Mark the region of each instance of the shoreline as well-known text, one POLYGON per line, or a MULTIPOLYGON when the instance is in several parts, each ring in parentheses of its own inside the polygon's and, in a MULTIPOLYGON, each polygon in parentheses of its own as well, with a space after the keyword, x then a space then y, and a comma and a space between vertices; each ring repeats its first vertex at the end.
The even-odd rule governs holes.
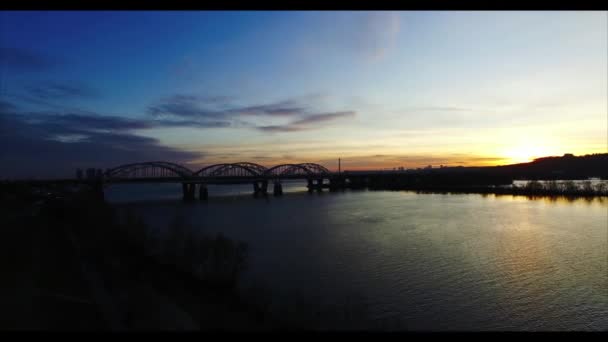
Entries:
MULTIPOLYGON (((349 188, 324 192, 324 194, 337 194, 346 191, 354 193, 361 192, 380 192, 384 191, 395 192, 409 192, 419 194, 468 194, 523 197, 530 199, 543 198, 568 199, 591 199, 608 200, 608 192, 600 193, 595 192, 589 193, 576 191, 572 192, 560 192, 540 190, 528 190, 520 188, 473 187, 428 187, 381 187, 375 188, 371 187, 349 188)), ((203 204, 211 202, 220 203, 228 203, 247 199, 262 200, 280 199, 270 195, 266 197, 256 198, 249 194, 241 194, 237 195, 227 195, 213 196, 204 201, 184 202, 178 197, 173 198, 151 199, 139 199, 120 201, 113 201, 106 199, 107 203, 113 206, 146 205, 144 204, 174 204, 177 202, 190 205, 203 204)), ((315 192, 301 191, 284 193, 282 197, 298 196, 319 195, 315 192)))

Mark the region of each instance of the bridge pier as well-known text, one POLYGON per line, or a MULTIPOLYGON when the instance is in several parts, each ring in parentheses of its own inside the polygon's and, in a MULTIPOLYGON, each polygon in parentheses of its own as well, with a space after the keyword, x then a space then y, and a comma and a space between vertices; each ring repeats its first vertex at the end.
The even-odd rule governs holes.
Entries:
POLYGON ((207 200, 208 198, 208 190, 205 184, 200 184, 199 191, 199 200, 207 200))
POLYGON ((314 179, 308 178, 307 180, 307 184, 308 192, 310 193, 312 192, 314 187, 313 180, 314 179))
POLYGON ((257 198, 260 192, 260 188, 258 183, 259 182, 255 181, 253 183, 253 196, 257 198))
POLYGON ((317 179, 317 184, 316 188, 318 192, 321 192, 323 187, 323 179, 321 178, 322 179, 317 179))
POLYGON ((267 196, 268 190, 268 182, 267 180, 263 180, 261 183, 261 192, 263 196, 267 196))
POLYGON ((280 182, 281 181, 275 181, 274 184, 273 188, 273 192, 274 196, 280 196, 283 194, 282 185, 280 182))
POLYGON ((254 190, 253 196, 257 198, 259 195, 266 196, 267 196, 268 182, 267 180, 257 181, 257 180, 253 182, 253 186, 254 190))
POLYGON ((183 199, 185 201, 191 201, 195 199, 195 194, 196 184, 186 183, 182 183, 183 199))

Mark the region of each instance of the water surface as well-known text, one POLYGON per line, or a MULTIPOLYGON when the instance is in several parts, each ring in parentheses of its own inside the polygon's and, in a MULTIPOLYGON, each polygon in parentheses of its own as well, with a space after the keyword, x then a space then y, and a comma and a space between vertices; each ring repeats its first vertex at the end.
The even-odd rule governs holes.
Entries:
POLYGON ((167 196, 164 200, 127 202, 118 193, 126 190, 116 189, 106 196, 123 208, 129 207, 141 213, 148 223, 162 231, 176 215, 182 215, 202 232, 221 232, 230 237, 247 241, 250 247, 250 266, 243 283, 264 284, 276 299, 297 294, 306 298, 309 305, 359 305, 366 308, 370 321, 383 322, 392 329, 435 330, 608 330, 608 198, 575 200, 468 194, 417 194, 412 192, 355 191, 312 193, 303 192, 303 184, 295 183, 286 187, 287 194, 279 198, 253 199, 250 186, 233 188, 222 193, 210 188, 210 200, 188 204, 180 203, 180 187, 155 189, 167 196))

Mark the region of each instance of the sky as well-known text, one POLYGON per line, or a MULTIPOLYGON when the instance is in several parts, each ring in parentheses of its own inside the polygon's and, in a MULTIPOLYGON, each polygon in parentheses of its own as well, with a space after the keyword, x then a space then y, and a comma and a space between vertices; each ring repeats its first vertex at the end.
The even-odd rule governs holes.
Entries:
POLYGON ((249 161, 268 166, 284 163, 314 162, 336 170, 340 157, 342 170, 437 166, 484 166, 526 162, 540 156, 572 154, 608 153, 608 12, 506 12, 416 11, 392 12, 364 11, 280 11, 220 12, 216 11, 22 12, 1 11, 0 22, 0 177, 72 177, 76 168, 111 168, 125 163, 164 160, 195 168, 216 163, 249 161))

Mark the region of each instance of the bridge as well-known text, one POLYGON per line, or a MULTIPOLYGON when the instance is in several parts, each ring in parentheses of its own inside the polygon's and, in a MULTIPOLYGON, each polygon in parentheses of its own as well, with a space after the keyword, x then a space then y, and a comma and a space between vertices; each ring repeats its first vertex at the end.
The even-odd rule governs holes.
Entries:
POLYGON ((252 184, 254 197, 267 196, 269 183, 272 183, 272 191, 275 196, 283 195, 282 181, 289 179, 301 179, 307 181, 309 192, 326 188, 330 190, 345 189, 431 190, 444 189, 461 191, 463 187, 468 191, 475 187, 486 187, 491 186, 493 190, 496 185, 510 185, 513 181, 513 174, 496 172, 493 168, 462 168, 391 170, 372 170, 333 172, 321 165, 312 163, 284 164, 268 167, 249 162, 225 163, 210 165, 195 171, 177 163, 158 161, 126 164, 108 169, 104 172, 100 169, 86 169, 86 176, 81 169, 77 170, 76 178, 63 179, 0 181, 0 186, 8 184, 23 184, 35 187, 39 191, 49 192, 73 191, 68 187, 83 185, 101 199, 104 195, 103 188, 112 184, 127 183, 178 183, 182 185, 183 199, 187 201, 195 200, 198 192, 198 199, 204 200, 208 198, 208 184, 252 184))
POLYGON ((290 179, 302 179, 307 180, 309 191, 318 190, 325 188, 335 189, 343 183, 338 173, 332 172, 323 166, 315 163, 281 164, 269 168, 258 164, 249 162, 223 163, 206 166, 198 170, 192 170, 182 165, 170 162, 156 161, 127 164, 108 169, 104 173, 100 170, 88 169, 85 178, 81 170, 77 170, 77 178, 79 182, 95 183, 100 187, 120 183, 182 183, 183 200, 189 201, 196 199, 197 187, 200 200, 208 199, 208 184, 238 184, 249 183, 253 185, 253 196, 267 196, 269 183, 273 184, 273 195, 280 196, 283 192, 281 180, 290 179), (325 179, 329 183, 324 183, 325 179))

